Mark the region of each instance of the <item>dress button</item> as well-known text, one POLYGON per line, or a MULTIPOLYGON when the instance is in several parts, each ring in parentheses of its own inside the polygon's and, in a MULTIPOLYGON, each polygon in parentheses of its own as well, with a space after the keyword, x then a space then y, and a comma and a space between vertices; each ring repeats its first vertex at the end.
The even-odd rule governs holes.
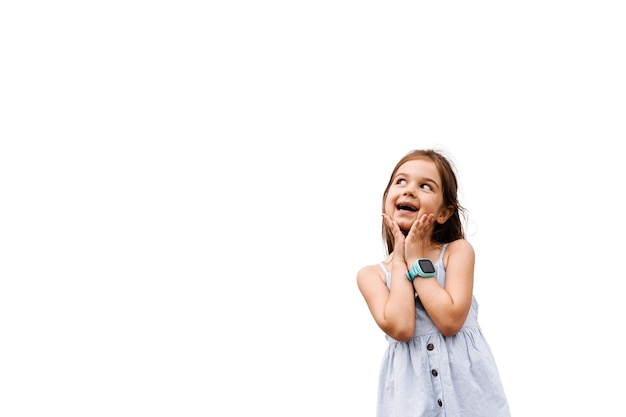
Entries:
POLYGON ((432 376, 434 377, 438 376, 438 374, 437 370, 433 369, 431 372, 432 376))
POLYGON ((439 406, 442 406, 442 400, 440 399, 437 401, 439 406))
POLYGON ((431 343, 430 342, 427 346, 427 350, 432 351, 434 349, 434 345, 431 343))

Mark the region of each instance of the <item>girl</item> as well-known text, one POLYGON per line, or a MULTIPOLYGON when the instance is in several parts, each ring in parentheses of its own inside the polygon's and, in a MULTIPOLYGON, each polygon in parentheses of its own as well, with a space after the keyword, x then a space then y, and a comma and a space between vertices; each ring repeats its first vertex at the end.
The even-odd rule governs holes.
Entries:
POLYGON ((411 151, 396 164, 383 195, 383 238, 386 244, 386 258, 382 262, 364 267, 357 273, 357 284, 377 325, 383 330, 389 343, 380 369, 377 410, 377 417, 430 417, 434 416, 461 417, 510 417, 509 408, 492 353, 477 321, 478 305, 473 295, 475 253, 471 244, 465 239, 461 216, 467 215, 457 198, 457 178, 451 162, 440 152, 428 149, 411 151))

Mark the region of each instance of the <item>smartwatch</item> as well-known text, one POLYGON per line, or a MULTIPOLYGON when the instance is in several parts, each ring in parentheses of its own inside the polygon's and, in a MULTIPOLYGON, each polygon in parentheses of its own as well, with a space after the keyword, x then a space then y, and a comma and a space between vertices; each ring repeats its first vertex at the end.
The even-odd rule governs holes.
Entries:
POLYGON ((427 258, 420 258, 410 267, 406 274, 409 281, 413 282, 412 281, 418 276, 423 278, 434 277, 436 272, 435 268, 431 260, 427 258))

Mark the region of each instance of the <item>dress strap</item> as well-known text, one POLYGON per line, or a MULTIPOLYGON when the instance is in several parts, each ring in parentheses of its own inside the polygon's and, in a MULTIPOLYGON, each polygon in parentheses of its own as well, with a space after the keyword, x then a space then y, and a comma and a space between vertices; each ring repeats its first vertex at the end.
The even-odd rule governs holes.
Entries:
POLYGON ((442 248, 438 261, 438 263, 442 263, 443 261, 443 257, 446 249, 448 245, 448 243, 445 243, 442 248))
POLYGON ((387 288, 389 288, 390 290, 391 282, 391 275, 389 271, 382 261, 379 264, 385 275, 385 280, 387 288))

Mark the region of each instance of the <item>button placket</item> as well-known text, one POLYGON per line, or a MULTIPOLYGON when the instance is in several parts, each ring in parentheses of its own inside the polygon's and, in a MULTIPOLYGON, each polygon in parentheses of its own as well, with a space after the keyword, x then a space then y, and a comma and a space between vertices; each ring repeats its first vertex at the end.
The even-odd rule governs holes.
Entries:
MULTIPOLYGON (((427 355, 429 359, 429 363, 434 364, 438 364, 438 355, 435 349, 435 345, 432 343, 427 343, 426 345, 427 355)), ((433 387, 437 393, 439 398, 437 399, 437 403, 439 407, 443 407, 442 394, 443 394, 442 390, 441 381, 437 379, 437 381, 433 380, 433 387)), ((439 374, 435 366, 433 366, 430 373, 433 378, 437 377, 439 374)))

